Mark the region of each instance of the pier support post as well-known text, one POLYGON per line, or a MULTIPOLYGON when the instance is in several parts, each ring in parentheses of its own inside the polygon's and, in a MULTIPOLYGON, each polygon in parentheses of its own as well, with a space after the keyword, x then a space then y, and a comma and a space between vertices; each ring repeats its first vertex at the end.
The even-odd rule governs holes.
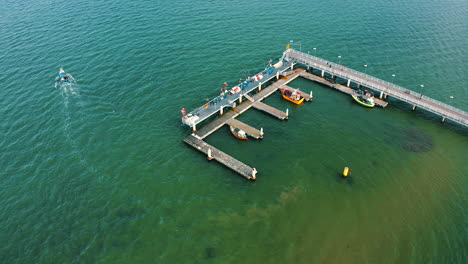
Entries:
POLYGON ((311 90, 310 92, 310 96, 312 99, 313 96, 313 92, 311 90))
POLYGON ((416 105, 413 105, 412 111, 413 109, 413 112, 416 108, 416 105))
POLYGON ((379 98, 382 99, 383 93, 383 91, 381 91, 380 96, 379 98))
POLYGON ((349 79, 347 83, 347 87, 350 87, 351 80, 349 79))
POLYGON ((198 131, 196 129, 196 125, 194 122, 192 126, 193 132, 194 132, 198 131))
POLYGON ((294 65, 294 64, 295 63, 291 63, 291 67, 290 68, 292 72, 294 65))
POLYGON ((242 102, 242 94, 240 94, 239 99, 239 104, 243 103, 242 102))
POLYGON ((223 115, 223 107, 220 107, 220 115, 223 115))
POLYGON ((211 148, 209 148, 207 152, 209 152, 207 154, 207 158, 208 160, 212 160, 213 159, 211 151, 211 148))
POLYGON ((276 78, 278 81, 279 77, 279 70, 276 74, 276 78))
POLYGON ((321 75, 322 79, 324 76, 324 70, 322 70, 321 75))
POLYGON ((262 89, 262 84, 260 83, 259 82, 258 91, 261 91, 262 89))
POLYGON ((446 118, 444 115, 441 122, 444 123, 446 118))
POLYGON ((264 132, 262 127, 260 130, 260 138, 263 138, 264 132))
POLYGON ((257 171, 254 167, 252 170, 252 175, 250 179, 255 180, 256 178, 257 171))
POLYGON ((289 114, 289 109, 287 107, 286 111, 286 115, 288 118, 289 114))

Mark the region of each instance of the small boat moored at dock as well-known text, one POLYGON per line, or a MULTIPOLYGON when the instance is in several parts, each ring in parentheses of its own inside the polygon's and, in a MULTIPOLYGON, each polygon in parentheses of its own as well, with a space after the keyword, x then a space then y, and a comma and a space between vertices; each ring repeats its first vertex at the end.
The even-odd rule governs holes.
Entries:
POLYGON ((282 96, 285 99, 296 104, 300 104, 304 101, 304 97, 301 96, 301 93, 296 91, 292 92, 287 89, 281 88, 283 89, 280 89, 282 96))
POLYGON ((237 138, 239 138, 237 139, 247 140, 247 134, 243 130, 236 128, 233 126, 229 126, 230 128, 231 133, 237 138))
POLYGON ((354 91, 352 95, 352 97, 355 101, 364 106, 373 108, 375 105, 372 94, 368 92, 365 93, 361 90, 357 91, 354 91))

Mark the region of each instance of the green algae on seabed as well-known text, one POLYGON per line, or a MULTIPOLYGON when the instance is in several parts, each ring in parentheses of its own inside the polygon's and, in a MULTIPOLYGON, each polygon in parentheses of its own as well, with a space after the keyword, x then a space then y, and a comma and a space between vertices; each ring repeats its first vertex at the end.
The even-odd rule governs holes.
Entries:
POLYGON ((412 152, 427 152, 433 149, 434 145, 433 139, 430 135, 423 131, 419 129, 415 128, 411 128, 403 131, 400 144, 405 151, 412 152))

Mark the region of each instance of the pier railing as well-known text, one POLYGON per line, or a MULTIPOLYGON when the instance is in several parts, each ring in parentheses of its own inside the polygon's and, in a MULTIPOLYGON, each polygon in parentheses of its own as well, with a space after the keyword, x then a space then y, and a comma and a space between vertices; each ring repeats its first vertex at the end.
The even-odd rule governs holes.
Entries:
MULTIPOLYGON (((238 85, 234 85, 240 87, 241 91, 233 94, 229 93, 219 95, 210 100, 203 105, 197 108, 186 115, 182 117, 182 122, 187 125, 191 127, 203 121, 213 115, 221 111, 226 107, 235 107, 235 102, 242 96, 256 89, 260 86, 274 78, 278 75, 280 75, 290 67, 290 63, 283 60, 284 56, 278 61, 281 62, 281 66, 273 67, 275 66, 271 65, 264 70, 252 76, 251 80, 246 80, 238 85), (254 80, 253 78, 258 75, 264 76, 259 80, 254 80)), ((228 87, 225 88, 228 90, 228 87)))
POLYGON ((436 100, 392 83, 358 71, 351 69, 339 64, 308 54, 292 49, 288 49, 285 53, 286 59, 292 61, 312 67, 324 71, 341 78, 351 80, 355 83, 389 94, 394 97, 426 109, 446 117, 463 124, 468 125, 466 118, 468 113, 462 110, 436 100))

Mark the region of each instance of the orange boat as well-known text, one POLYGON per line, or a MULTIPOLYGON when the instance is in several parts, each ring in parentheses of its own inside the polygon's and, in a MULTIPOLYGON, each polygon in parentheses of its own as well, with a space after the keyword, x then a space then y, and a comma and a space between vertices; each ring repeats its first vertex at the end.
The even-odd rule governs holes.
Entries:
POLYGON ((282 88, 280 91, 281 91, 282 95, 283 98, 287 100, 296 104, 300 104, 304 101, 304 97, 301 96, 300 92, 295 92, 297 91, 292 92, 287 89, 282 88))
POLYGON ((245 132, 245 131, 242 130, 234 127, 232 126, 230 126, 230 130, 231 132, 236 138, 244 140, 247 140, 247 136, 245 132))

